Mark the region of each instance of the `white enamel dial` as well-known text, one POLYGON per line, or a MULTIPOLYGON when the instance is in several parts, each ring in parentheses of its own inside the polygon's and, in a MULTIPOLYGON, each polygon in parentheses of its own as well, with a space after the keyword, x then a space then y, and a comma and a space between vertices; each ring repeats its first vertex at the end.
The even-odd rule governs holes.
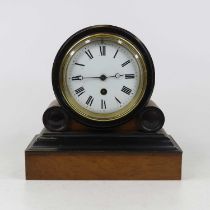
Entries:
POLYGON ((75 52, 68 64, 66 74, 66 82, 68 90, 78 104, 80 106, 94 113, 113 113, 118 111, 130 103, 136 94, 141 80, 141 73, 140 69, 141 67, 136 60, 137 55, 133 54, 124 46, 119 43, 108 40, 97 40, 88 43, 75 52))
MULTIPOLYGON (((71 42, 70 46, 63 48, 61 52, 65 52, 62 57, 59 74, 59 85, 65 105, 77 114, 87 119, 94 121, 99 121, 103 122, 108 121, 113 121, 122 118, 132 112, 139 104, 144 96, 147 84, 147 71, 143 56, 140 50, 128 40, 121 36, 109 33, 96 33, 79 39, 75 42, 71 42)), ((56 84, 55 89, 58 87, 56 84)))

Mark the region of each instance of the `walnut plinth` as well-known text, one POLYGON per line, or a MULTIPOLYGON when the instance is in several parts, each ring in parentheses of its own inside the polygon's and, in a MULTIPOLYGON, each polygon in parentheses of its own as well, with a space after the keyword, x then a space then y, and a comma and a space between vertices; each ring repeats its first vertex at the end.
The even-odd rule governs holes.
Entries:
POLYGON ((173 139, 162 131, 153 134, 149 133, 138 133, 140 132, 120 134, 118 133, 102 133, 100 132, 92 134, 88 133, 62 132, 51 132, 44 130, 41 134, 37 135, 32 141, 25 152, 26 168, 26 179, 31 180, 177 180, 181 179, 181 172, 182 152, 180 148, 173 139))

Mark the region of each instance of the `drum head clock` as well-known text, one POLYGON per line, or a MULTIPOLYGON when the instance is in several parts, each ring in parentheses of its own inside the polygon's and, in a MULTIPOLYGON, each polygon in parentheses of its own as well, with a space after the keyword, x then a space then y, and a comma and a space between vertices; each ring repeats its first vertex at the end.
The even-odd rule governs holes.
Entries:
POLYGON ((142 42, 135 36, 131 33, 121 28, 108 25, 100 25, 86 28, 79 31, 69 38, 62 46, 55 57, 52 73, 52 79, 53 87, 57 100, 74 119, 85 125, 99 128, 103 128, 116 126, 126 122, 136 115, 145 105, 148 101, 153 91, 155 75, 152 59, 148 51, 142 42))

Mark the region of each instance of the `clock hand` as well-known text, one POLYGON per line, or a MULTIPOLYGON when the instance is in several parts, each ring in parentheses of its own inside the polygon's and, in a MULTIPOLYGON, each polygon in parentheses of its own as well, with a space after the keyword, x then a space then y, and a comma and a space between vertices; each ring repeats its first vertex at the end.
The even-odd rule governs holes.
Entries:
POLYGON ((97 76, 87 77, 81 76, 81 79, 87 79, 94 78, 99 79, 103 81, 107 79, 108 78, 112 78, 112 77, 116 78, 120 78, 120 77, 125 75, 123 74, 121 74, 117 73, 113 76, 108 76, 104 75, 104 74, 98 77, 97 76))
POLYGON ((107 79, 107 76, 103 74, 104 75, 102 75, 98 77, 83 77, 83 79, 85 79, 94 78, 99 79, 103 81, 107 79))
POLYGON ((96 78, 101 78, 99 77, 83 77, 83 79, 96 78))
POLYGON ((72 80, 80 80, 92 78, 97 78, 101 79, 101 75, 100 77, 85 77, 81 75, 76 76, 72 77, 72 80))
POLYGON ((121 74, 117 73, 113 76, 108 76, 108 78, 112 77, 119 78, 122 76, 124 76, 124 74, 121 74))

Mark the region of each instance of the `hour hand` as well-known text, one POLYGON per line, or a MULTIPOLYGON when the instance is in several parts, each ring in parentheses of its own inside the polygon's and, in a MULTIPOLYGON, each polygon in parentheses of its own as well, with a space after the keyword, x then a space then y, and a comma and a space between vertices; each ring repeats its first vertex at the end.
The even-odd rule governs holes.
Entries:
POLYGON ((103 81, 107 79, 106 75, 102 74, 101 76, 97 76, 87 77, 83 77, 83 79, 87 79, 92 78, 99 79, 103 81))
POLYGON ((72 80, 77 80, 92 79, 99 79, 103 81, 107 78, 105 75, 97 76, 87 76, 77 75, 79 76, 74 76, 73 75, 72 80))
POLYGON ((93 78, 100 79, 100 77, 96 76, 92 76, 88 77, 82 77, 85 79, 92 79, 93 78))

